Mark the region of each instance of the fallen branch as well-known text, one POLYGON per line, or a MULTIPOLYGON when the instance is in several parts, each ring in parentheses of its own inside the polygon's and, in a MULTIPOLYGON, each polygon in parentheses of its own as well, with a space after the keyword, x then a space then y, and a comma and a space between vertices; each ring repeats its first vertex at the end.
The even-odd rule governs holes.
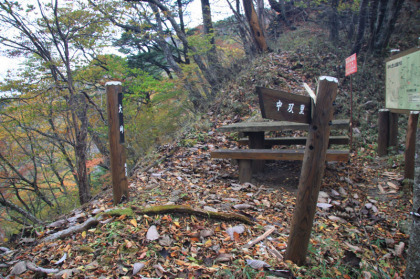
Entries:
POLYGON ((273 256, 277 258, 279 262, 282 262, 283 261, 283 257, 280 252, 276 249, 275 248, 272 244, 268 243, 268 241, 265 241, 265 243, 267 247, 267 251, 273 255, 273 256))
POLYGON ((195 209, 189 206, 183 205, 162 205, 160 206, 155 206, 140 208, 132 205, 132 208, 136 214, 149 215, 156 214, 179 213, 187 214, 196 215, 213 219, 228 221, 238 221, 242 222, 246 224, 252 225, 255 223, 247 217, 236 213, 230 213, 218 212, 206 211, 199 209, 195 209))
MULTIPOLYGON (((147 215, 159 214, 176 213, 180 213, 196 215, 213 219, 229 221, 239 221, 251 225, 255 223, 247 217, 239 214, 233 213, 214 212, 197 209, 193 209, 192 207, 183 205, 162 205, 160 206, 155 206, 142 208, 140 207, 132 206, 132 208, 136 214, 147 215)), ((97 217, 92 217, 88 219, 84 223, 77 225, 73 226, 62 231, 57 232, 44 238, 42 241, 45 242, 53 241, 54 240, 67 237, 73 234, 81 232, 89 229, 97 225, 101 219, 101 215, 97 217)), ((128 209, 118 209, 118 212, 126 212, 123 210, 130 210, 128 209)), ((111 215, 116 210, 108 212, 111 215)), ((107 212, 102 213, 107 215, 107 212)))
POLYGON ((46 237, 41 241, 46 242, 47 242, 55 240, 60 238, 64 238, 73 234, 87 230, 95 226, 100 222, 99 218, 91 217, 84 222, 84 223, 77 225, 71 227, 62 231, 60 231, 46 237))
POLYGON ((252 247, 252 246, 268 237, 273 231, 274 233, 275 228, 273 225, 271 228, 267 230, 264 234, 258 237, 251 241, 250 241, 241 248, 248 248, 252 247))

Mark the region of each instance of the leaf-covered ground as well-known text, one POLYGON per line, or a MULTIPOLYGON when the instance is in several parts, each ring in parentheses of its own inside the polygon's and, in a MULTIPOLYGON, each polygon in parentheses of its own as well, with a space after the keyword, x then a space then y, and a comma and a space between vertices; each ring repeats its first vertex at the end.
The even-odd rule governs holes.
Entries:
MULTIPOLYGON (((181 141, 161 147, 155 162, 144 162, 129 182, 130 199, 117 207, 125 210, 112 210, 112 192, 109 185, 92 202, 42 229, 28 230, 11 247, 0 250, 0 275, 12 278, 30 278, 48 276, 62 278, 274 278, 398 278, 404 274, 407 247, 411 194, 403 194, 401 187, 401 169, 392 167, 387 160, 377 158, 372 146, 358 147, 347 164, 327 163, 319 199, 306 266, 298 267, 283 259, 295 203, 295 195, 299 179, 301 162, 276 162, 267 164, 265 173, 254 178, 251 184, 238 184, 238 167, 230 160, 210 159, 210 150, 217 148, 235 148, 237 135, 217 132, 219 126, 260 116, 254 96, 247 96, 252 78, 244 79, 244 83, 231 84, 226 90, 238 92, 218 102, 213 109, 202 121, 208 124, 194 127, 181 141), (140 208, 161 205, 187 205, 200 210, 242 214, 255 222, 252 226, 239 221, 214 219, 207 216, 184 213, 142 214, 140 208), (45 237, 86 221, 90 217, 98 218, 99 224, 88 229, 54 241, 44 242, 45 237), (251 246, 246 244, 262 235, 266 237, 251 246), (233 100, 239 102, 240 106, 232 107, 233 100)), ((279 75, 275 77, 279 86, 289 87, 289 91, 302 91, 301 82, 306 81, 292 70, 293 64, 283 56, 272 54, 264 58, 279 75)), ((266 63, 262 69, 254 68, 260 74, 268 67, 266 63)))

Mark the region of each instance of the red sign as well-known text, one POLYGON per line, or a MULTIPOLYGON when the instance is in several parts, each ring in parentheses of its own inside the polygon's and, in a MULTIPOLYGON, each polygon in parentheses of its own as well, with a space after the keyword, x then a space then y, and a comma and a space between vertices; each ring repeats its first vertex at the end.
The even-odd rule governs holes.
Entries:
POLYGON ((347 76, 357 72, 357 64, 356 53, 350 56, 351 57, 346 58, 345 76, 347 76))

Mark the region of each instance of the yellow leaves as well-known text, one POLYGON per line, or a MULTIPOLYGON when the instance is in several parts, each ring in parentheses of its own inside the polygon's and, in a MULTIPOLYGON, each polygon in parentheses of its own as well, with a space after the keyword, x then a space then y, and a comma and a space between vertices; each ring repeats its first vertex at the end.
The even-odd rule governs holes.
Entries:
POLYGON ((131 219, 130 222, 130 224, 137 228, 138 225, 136 219, 131 219))
POLYGON ((204 244, 205 247, 209 247, 212 246, 212 242, 211 239, 208 239, 204 244))
POLYGON ((83 231, 82 234, 81 234, 83 239, 87 238, 86 237, 86 231, 83 231))

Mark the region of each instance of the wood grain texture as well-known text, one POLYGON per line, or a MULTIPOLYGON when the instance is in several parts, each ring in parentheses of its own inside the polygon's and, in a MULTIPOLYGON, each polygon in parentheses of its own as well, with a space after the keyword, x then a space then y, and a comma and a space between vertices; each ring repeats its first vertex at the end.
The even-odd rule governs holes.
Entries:
POLYGON ((389 134, 389 119, 390 111, 387 109, 382 109, 379 111, 378 120, 378 145, 377 152, 380 157, 384 156, 388 154, 389 134))
POLYGON ((128 190, 128 184, 125 167, 126 161, 126 156, 124 146, 120 142, 120 132, 119 128, 120 124, 118 112, 118 93, 122 93, 122 86, 119 84, 112 84, 106 86, 108 118, 108 127, 110 147, 110 162, 112 177, 114 205, 117 205, 121 201, 123 194, 128 199, 129 195, 128 190))
MULTIPOLYGON (((264 141, 264 146, 265 148, 270 147, 277 145, 284 145, 288 146, 293 145, 306 145, 306 142, 307 138, 305 137, 282 137, 278 138, 265 138, 264 141)), ((347 136, 331 136, 329 139, 329 145, 348 145, 349 143, 349 137, 347 136)), ((249 145, 249 140, 246 138, 241 138, 238 142, 239 145, 249 145)))
POLYGON ((258 93, 261 112, 263 118, 272 119, 272 120, 289 121, 301 123, 307 123, 307 124, 311 122, 311 98, 308 96, 304 96, 282 91, 270 89, 269 88, 257 87, 256 91, 258 93), (289 104, 293 106, 289 108, 289 104), (303 106, 303 110, 302 111, 301 106, 303 106))
POLYGON ((316 104, 312 122, 310 126, 302 167, 299 183, 295 208, 286 253, 286 260, 290 260, 300 266, 305 264, 306 260, 306 256, 311 234, 318 196, 325 167, 323 163, 326 160, 330 129, 329 123, 333 115, 333 109, 332 105, 337 95, 338 82, 329 80, 328 78, 320 78, 318 88, 316 104))
MULTIPOLYGON (((218 131, 223 132, 250 132, 273 131, 277 131, 300 130, 308 130, 310 125, 302 123, 297 123, 286 121, 262 121, 260 122, 241 122, 228 125, 224 126, 218 128, 218 131)), ((331 125, 331 129, 335 130, 336 129, 340 130, 349 128, 349 119, 339 119, 337 120, 332 120, 331 125)))
MULTIPOLYGON (((271 150, 263 149, 265 150, 257 149, 238 149, 234 150, 226 149, 222 149, 220 150, 216 150, 211 152, 211 157, 214 158, 235 159, 242 160, 284 160, 299 161, 304 159, 305 149, 277 149, 271 150)), ((325 159, 328 161, 348 161, 349 155, 349 150, 327 150, 325 159)))

